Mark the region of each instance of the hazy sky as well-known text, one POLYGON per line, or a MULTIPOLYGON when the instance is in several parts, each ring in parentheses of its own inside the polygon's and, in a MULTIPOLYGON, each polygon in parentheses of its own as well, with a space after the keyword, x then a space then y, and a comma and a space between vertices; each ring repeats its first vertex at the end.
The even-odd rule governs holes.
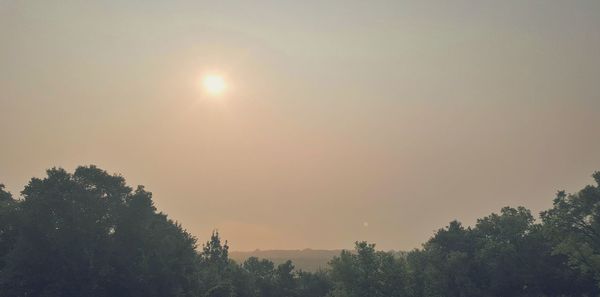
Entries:
POLYGON ((536 212, 548 208, 557 189, 575 191, 592 182, 590 175, 600 168, 600 1, 280 1, 32 1, 0 0, 0 181, 17 194, 32 176, 42 177, 46 168, 60 166, 72 171, 77 165, 94 164, 111 172, 121 173, 131 185, 144 184, 154 195, 156 205, 203 241, 217 227, 235 250, 282 248, 350 248, 356 240, 371 240, 383 249, 410 249, 418 246, 453 218, 468 224, 506 205, 527 207, 536 212), (220 96, 207 96, 198 83, 206 73, 222 74, 229 88, 220 96))

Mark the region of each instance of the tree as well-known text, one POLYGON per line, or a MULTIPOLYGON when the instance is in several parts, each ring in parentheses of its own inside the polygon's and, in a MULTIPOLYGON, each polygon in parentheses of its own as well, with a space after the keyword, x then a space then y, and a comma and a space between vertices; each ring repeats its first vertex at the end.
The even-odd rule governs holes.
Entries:
POLYGON ((339 257, 335 257, 330 263, 331 271, 331 278, 335 285, 335 289, 332 291, 331 296, 340 296, 357 297, 361 296, 384 297, 407 296, 408 291, 406 267, 404 259, 399 259, 390 253, 375 251, 375 244, 369 244, 366 242, 357 242, 354 253, 347 251, 342 251, 339 257))
POLYGON ((453 221, 445 228, 438 231, 424 246, 423 250, 409 253, 408 260, 411 273, 412 291, 413 296, 596 296, 599 292, 589 277, 570 269, 564 256, 552 254, 552 244, 543 234, 541 225, 535 223, 530 211, 522 207, 514 208, 504 207, 499 214, 494 213, 479 220, 473 228, 464 228, 458 221, 453 221))
POLYGON ((19 209, 14 246, 7 256, 6 267, 0 272, 0 296, 9 296, 193 296, 197 287, 195 239, 164 215, 156 212, 151 199, 151 194, 140 187, 134 192, 120 175, 111 175, 93 166, 77 168, 72 175, 63 169, 54 168, 47 171, 47 177, 43 179, 33 178, 22 192, 24 200, 19 203, 19 209))
POLYGON ((296 280, 293 272, 294 266, 290 260, 278 265, 275 271, 275 284, 277 288, 276 292, 276 296, 285 297, 294 297, 296 294, 296 280))
POLYGON ((482 296, 478 286, 479 279, 478 268, 474 260, 474 255, 476 248, 474 237, 470 228, 464 228, 460 222, 456 221, 452 221, 447 227, 439 230, 428 242, 424 244, 423 251, 418 262, 410 261, 415 265, 425 265, 420 272, 424 274, 416 279, 422 279, 422 288, 417 288, 417 291, 421 291, 425 296, 482 296))
POLYGON ((318 271, 314 273, 299 271, 297 274, 297 289, 296 289, 298 297, 324 297, 330 292, 332 288, 332 284, 327 273, 324 271, 318 271))
POLYGON ((0 270, 1 272, 6 264, 6 257, 9 251, 13 248, 17 234, 16 226, 17 222, 17 208, 18 204, 16 200, 14 200, 11 193, 4 190, 5 186, 0 183, 0 270))
POLYGON ((199 260, 196 251, 196 239, 189 234, 178 224, 170 220, 163 213, 157 213, 151 199, 151 193, 145 191, 143 187, 139 187, 127 200, 127 206, 121 210, 113 236, 113 245, 110 263, 112 272, 109 280, 108 287, 112 296, 187 296, 194 296, 199 290, 199 260))
POLYGON ((201 278, 203 285, 207 291, 207 296, 233 296, 235 292, 232 285, 232 275, 234 263, 229 260, 228 255, 228 250, 229 248, 226 242, 222 245, 218 231, 213 231, 210 240, 203 245, 203 250, 200 255, 201 278))
POLYGON ((541 214, 544 224, 549 235, 556 243, 554 251, 568 256, 571 263, 576 267, 582 271, 592 273, 600 283, 600 172, 596 172, 592 175, 596 182, 595 186, 589 185, 577 193, 568 195, 563 191, 559 191, 553 202, 553 207, 541 214))
POLYGON ((251 281, 252 285, 252 292, 253 296, 262 297, 276 296, 275 286, 274 281, 275 276, 274 263, 266 259, 259 259, 255 257, 250 257, 244 262, 242 266, 245 271, 247 271, 250 276, 251 281))
POLYGON ((484 218, 479 219, 473 231, 477 246, 476 257, 480 268, 479 273, 481 277, 480 288, 486 293, 492 296, 521 296, 526 293, 531 285, 526 273, 528 263, 532 261, 524 252, 525 247, 532 242, 528 239, 534 220, 530 211, 522 207, 517 208, 503 207, 500 214, 494 213, 484 218))
POLYGON ((219 269, 224 269, 228 266, 229 262, 228 253, 229 247, 226 240, 222 245, 218 231, 213 231, 210 240, 203 245, 203 251, 201 254, 201 259, 202 263, 209 265, 213 265, 219 269))
POLYGON ((374 243, 356 242, 354 251, 343 251, 329 262, 329 270, 313 273, 296 271, 293 262, 287 261, 276 266, 269 260, 252 257, 239 265, 229 258, 228 241, 223 242, 216 230, 197 253, 196 239, 155 207, 150 193, 140 185, 134 190, 127 186, 123 177, 109 174, 93 166, 77 168, 73 174, 57 168, 49 169, 44 179, 33 178, 22 192, 22 199, 16 200, 0 184, 0 296, 31 297, 104 296, 159 297, 423 297, 517 296, 530 297, 600 296, 600 173, 593 174, 598 185, 587 187, 575 194, 558 193, 552 209, 542 213, 542 224, 536 223, 530 211, 522 207, 506 207, 481 219, 472 227, 465 227, 457 220, 438 230, 420 249, 405 253, 376 251, 374 243))

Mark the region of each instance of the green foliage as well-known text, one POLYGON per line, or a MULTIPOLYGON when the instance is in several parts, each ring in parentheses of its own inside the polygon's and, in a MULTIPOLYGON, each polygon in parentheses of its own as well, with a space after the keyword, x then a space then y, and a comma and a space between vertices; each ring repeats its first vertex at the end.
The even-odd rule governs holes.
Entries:
POLYGON ((18 203, 13 198, 11 193, 4 190, 5 186, 0 183, 0 272, 6 264, 6 257, 9 251, 11 251, 16 240, 17 232, 16 228, 17 220, 18 203))
POLYGON ((274 265, 271 261, 264 259, 261 260, 255 257, 250 257, 243 263, 242 267, 250 276, 252 284, 251 291, 252 296, 275 296, 274 279, 274 265))
POLYGON ((478 280, 470 276, 477 275, 475 266, 473 262, 476 247, 472 231, 463 227, 460 222, 453 221, 446 228, 438 230, 434 237, 425 244, 423 250, 419 255, 421 258, 421 265, 425 265, 420 272, 424 275, 418 276, 421 280, 423 287, 415 290, 426 296, 472 296, 480 294, 477 283, 478 280))
POLYGON ((333 285, 328 275, 325 271, 318 271, 314 273, 299 271, 297 274, 297 287, 296 289, 298 297, 322 297, 327 295, 332 289, 333 285))
POLYGON ((596 172, 593 176, 596 182, 596 186, 588 186, 575 194, 568 195, 563 191, 559 192, 554 200, 553 207, 549 210, 542 213, 542 218, 546 228, 545 229, 549 235, 554 241, 555 245, 554 251, 568 256, 571 264, 584 272, 588 272, 594 274, 597 280, 600 281, 600 172, 596 172))
POLYGON ((133 191, 121 176, 111 175, 93 166, 77 168, 72 174, 62 169, 51 168, 44 179, 33 178, 22 192, 22 199, 16 200, 0 184, 0 296, 31 297, 89 296, 223 297, 429 297, 511 296, 532 297, 600 296, 600 172, 593 175, 597 183, 571 195, 559 192, 552 209, 542 213, 542 224, 537 224, 531 212, 523 207, 513 208, 508 207, 481 219, 472 227, 465 227, 456 220, 439 230, 419 249, 406 253, 378 252, 373 243, 357 242, 354 251, 343 251, 330 261, 328 270, 313 273, 297 271, 290 260, 276 266, 269 260, 251 257, 239 265, 229 258, 229 247, 216 230, 198 252, 196 240, 178 224, 156 210, 150 193, 140 186, 133 191))
POLYGON ((192 296, 197 280, 195 276, 196 265, 195 240, 179 226, 155 211, 150 194, 141 187, 134 191, 126 185, 122 177, 109 174, 93 166, 79 167, 72 175, 61 169, 49 169, 45 179, 32 179, 22 193, 24 199, 19 204, 19 217, 15 227, 18 235, 15 239, 14 248, 9 252, 6 267, 0 272, 0 296, 192 296))
POLYGON ((230 294, 234 295, 231 281, 235 266, 228 258, 228 246, 226 241, 223 245, 218 232, 214 230, 209 241, 203 245, 203 250, 199 256, 199 265, 201 272, 200 277, 204 288, 210 296, 220 296, 223 294, 230 294))
POLYGON ((344 296, 353 297, 366 296, 380 297, 407 296, 407 282, 408 278, 404 259, 395 257, 390 253, 375 251, 375 244, 369 244, 366 242, 357 242, 355 248, 355 252, 343 251, 339 257, 335 257, 330 263, 331 269, 331 278, 337 288, 330 296, 344 296))
POLYGON ((5 185, 4 184, 0 184, 0 203, 4 203, 2 204, 8 203, 13 201, 13 198, 11 193, 7 191, 3 190, 5 189, 5 185))
POLYGON ((478 221, 474 228, 464 228, 459 222, 453 221, 445 228, 440 230, 424 246, 424 250, 412 252, 408 258, 409 266, 412 271, 414 284, 413 288, 414 296, 589 296, 597 296, 598 290, 590 278, 570 269, 565 256, 553 254, 551 246, 541 231, 541 226, 534 224, 534 219, 529 210, 521 207, 515 209, 507 207, 502 209, 500 214, 492 214, 478 221))
POLYGON ((275 271, 275 278, 276 296, 287 297, 292 297, 296 295, 295 289, 297 285, 295 276, 293 272, 294 268, 293 263, 289 260, 279 265, 278 266, 275 271))
POLYGON ((205 295, 207 297, 232 297, 236 296, 234 291, 231 285, 229 284, 219 284, 215 286, 210 288, 205 295))

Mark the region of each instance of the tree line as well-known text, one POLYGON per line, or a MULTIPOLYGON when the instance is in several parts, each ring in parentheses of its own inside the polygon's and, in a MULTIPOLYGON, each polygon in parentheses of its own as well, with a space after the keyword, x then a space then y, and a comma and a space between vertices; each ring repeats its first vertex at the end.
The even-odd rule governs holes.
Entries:
POLYGON ((215 231, 207 242, 199 246, 195 237, 154 207, 152 194, 139 185, 136 189, 127 186, 124 177, 110 174, 94 166, 78 167, 72 174, 58 167, 48 170, 45 179, 32 178, 17 200, 0 185, 0 296, 29 297, 105 297, 154 297, 317 297, 532 296, 600 296, 600 171, 593 175, 596 183, 573 194, 558 192, 551 209, 541 212, 539 223, 528 209, 509 207, 478 220, 474 226, 466 227, 456 220, 440 229, 419 249, 400 254, 375 250, 375 244, 357 241, 354 251, 344 251, 330 261, 327 269, 315 272, 296 271, 291 260, 277 266, 269 260, 252 257, 239 264, 228 257, 228 245, 215 231))

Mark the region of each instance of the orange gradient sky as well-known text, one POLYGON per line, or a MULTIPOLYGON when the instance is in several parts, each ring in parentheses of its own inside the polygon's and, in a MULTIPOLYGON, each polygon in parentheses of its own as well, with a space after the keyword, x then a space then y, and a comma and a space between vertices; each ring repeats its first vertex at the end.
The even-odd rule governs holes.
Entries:
POLYGON ((356 240, 374 241, 381 249, 410 249, 418 246, 451 220, 458 219, 468 224, 506 205, 527 207, 536 212, 548 208, 557 189, 574 191, 591 182, 592 171, 600 169, 600 2, 592 1, 260 1, 0 1, 0 181, 17 194, 32 176, 43 177, 45 169, 57 165, 72 171, 77 165, 92 164, 123 175, 131 185, 143 184, 153 193, 157 207, 204 241, 216 227, 235 250, 313 248, 350 248, 356 240), (203 90, 200 83, 207 74, 222 77, 226 87, 216 96, 203 90))

